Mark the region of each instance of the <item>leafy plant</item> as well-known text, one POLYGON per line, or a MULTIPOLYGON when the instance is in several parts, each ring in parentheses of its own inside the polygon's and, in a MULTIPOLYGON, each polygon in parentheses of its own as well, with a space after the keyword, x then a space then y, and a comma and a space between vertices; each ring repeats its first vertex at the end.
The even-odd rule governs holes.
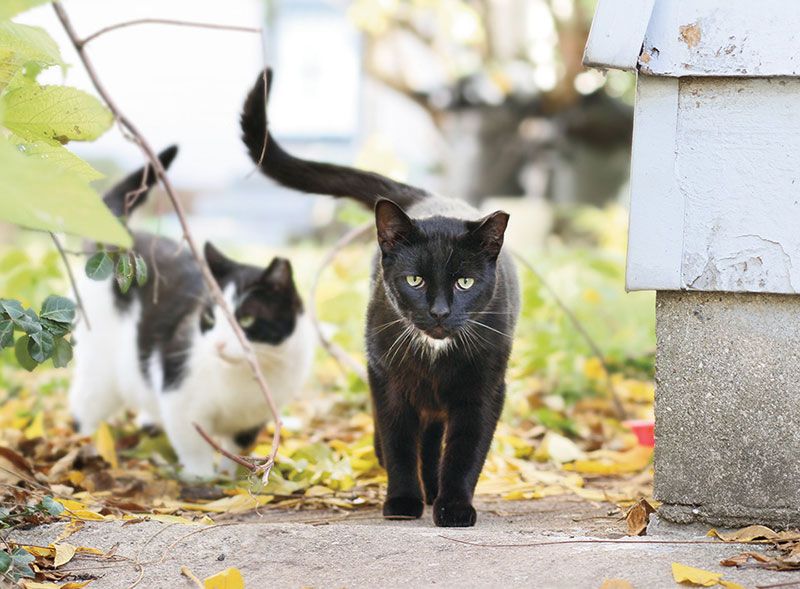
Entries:
POLYGON ((38 315, 30 308, 25 309, 17 300, 0 299, 0 349, 14 348, 16 359, 22 367, 29 371, 51 358, 55 367, 65 367, 72 357, 72 344, 65 338, 69 333, 70 327, 75 317, 75 304, 66 298, 50 294, 44 302, 38 315), (14 335, 21 331, 19 338, 14 335))
POLYGON ((135 281, 139 286, 143 286, 148 280, 148 271, 146 263, 143 257, 137 253, 129 251, 115 251, 101 250, 93 255, 87 260, 85 268, 86 275, 91 279, 101 281, 106 279, 113 275, 122 293, 126 293, 135 281))

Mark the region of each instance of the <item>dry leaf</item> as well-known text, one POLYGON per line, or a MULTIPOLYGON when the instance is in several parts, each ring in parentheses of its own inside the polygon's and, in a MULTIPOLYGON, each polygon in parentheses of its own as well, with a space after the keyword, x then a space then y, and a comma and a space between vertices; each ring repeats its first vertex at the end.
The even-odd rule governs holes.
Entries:
POLYGON ((95 433, 94 440, 97 450, 101 457, 114 469, 118 468, 118 459, 116 451, 115 442, 113 435, 108 425, 104 422, 102 422, 95 433))
POLYGON ((778 534, 768 527, 761 525, 752 525, 735 531, 726 533, 717 531, 716 529, 711 529, 706 536, 714 536, 725 542, 751 542, 757 540, 771 540, 777 538, 778 534))
POLYGON ((30 425, 24 430, 24 434, 27 439, 32 439, 40 437, 44 437, 44 415, 41 411, 35 415, 30 425))
POLYGON ((52 544, 56 544, 64 540, 73 534, 81 530, 85 526, 85 522, 81 520, 72 520, 66 525, 64 529, 58 537, 54 540, 52 544))
POLYGON ((720 585, 721 585, 727 589, 747 589, 742 585, 734 582, 728 581, 724 580, 720 580, 720 585))
POLYGON ((544 461, 549 460, 559 463, 564 463, 584 459, 586 455, 573 441, 560 434, 550 431, 545 436, 534 454, 535 459, 544 461))
POLYGON ((719 583, 722 578, 722 574, 708 571, 676 563, 672 563, 672 571, 675 582, 680 583, 691 583, 702 586, 709 587, 713 586, 719 583))
POLYGON ((629 581, 622 579, 605 579, 599 589, 634 589, 633 585, 629 581))
POLYGON ((204 585, 205 589, 244 589, 244 581, 240 572, 237 568, 230 567, 221 572, 209 577, 204 580, 204 585))
POLYGON ((59 567, 70 561, 74 556, 76 551, 76 547, 68 543, 60 543, 54 545, 55 552, 54 563, 54 567, 59 567))
POLYGON ((629 510, 626 516, 626 522, 628 535, 633 536, 645 535, 650 516, 655 510, 651 504, 646 499, 642 498, 633 506, 629 510))

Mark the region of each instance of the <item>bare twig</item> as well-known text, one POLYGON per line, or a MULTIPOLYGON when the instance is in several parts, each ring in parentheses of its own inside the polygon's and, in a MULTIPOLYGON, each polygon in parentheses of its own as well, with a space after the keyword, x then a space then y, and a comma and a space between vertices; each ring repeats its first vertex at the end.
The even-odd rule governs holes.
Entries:
POLYGON ((229 31, 254 33, 261 34, 260 28, 197 22, 170 19, 148 18, 144 18, 117 23, 103 28, 82 39, 78 39, 72 42, 76 44, 76 48, 80 50, 88 43, 106 33, 120 29, 133 26, 153 24, 190 27, 229 31))
POLYGON ((86 41, 81 42, 61 3, 56 0, 53 7, 65 31, 76 49, 80 59, 96 90, 108 107, 120 125, 140 148, 152 167, 165 190, 179 220, 183 233, 183 237, 200 269, 205 282, 215 303, 219 306, 230 325, 243 349, 246 360, 251 369, 265 400, 273 415, 275 423, 271 452, 262 465, 250 464, 250 470, 261 475, 263 480, 267 481, 279 447, 282 424, 278 409, 259 365, 254 351, 225 300, 224 296, 191 232, 182 203, 172 185, 161 162, 152 147, 134 123, 124 115, 112 98, 101 81, 84 47, 86 41))
POLYGON ((609 393, 612 400, 617 417, 621 420, 627 419, 627 414, 622 403, 617 394, 613 383, 605 356, 600 347, 588 332, 582 323, 549 283, 544 278, 542 274, 523 256, 516 252, 511 252, 519 263, 532 273, 551 296, 557 305, 568 318, 578 332, 586 342, 603 367, 609 393))
POLYGON ((184 576, 190 580, 194 585, 196 587, 200 589, 204 589, 204 585, 202 582, 187 566, 183 565, 180 570, 182 576, 184 576))
POLYGON ((83 318, 86 323, 87 329, 91 330, 91 327, 88 315, 78 288, 77 283, 68 260, 64 249, 58 238, 53 232, 49 232, 53 242, 59 253, 64 265, 79 309, 83 318))
POLYGON ((310 317, 322 346, 334 359, 342 370, 350 369, 365 382, 367 382, 367 373, 363 366, 352 358, 349 354, 324 334, 317 314, 316 303, 316 295, 321 276, 324 271, 344 248, 361 237, 369 233, 374 226, 373 222, 369 222, 351 230, 336 242, 324 258, 316 273, 309 295, 310 306, 309 311, 310 317))
POLYGON ((193 422, 193 425, 197 431, 205 441, 221 454, 240 465, 252 471, 254 470, 254 462, 249 460, 245 457, 239 456, 228 451, 220 445, 211 437, 208 434, 199 424, 193 422))

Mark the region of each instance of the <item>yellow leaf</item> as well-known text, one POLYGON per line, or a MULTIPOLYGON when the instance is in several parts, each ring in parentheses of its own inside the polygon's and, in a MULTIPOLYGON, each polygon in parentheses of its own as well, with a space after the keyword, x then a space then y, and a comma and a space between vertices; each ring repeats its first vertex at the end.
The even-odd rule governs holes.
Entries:
POLYGON ((733 582, 724 580, 720 580, 720 585, 721 585, 727 589, 746 589, 743 585, 733 582))
POLYGON ((77 501, 67 499, 55 498, 56 501, 62 504, 66 510, 62 517, 69 517, 74 519, 96 521, 104 521, 106 518, 102 515, 88 509, 84 504, 77 501))
POLYGON ((35 416, 28 427, 25 429, 24 434, 27 439, 32 439, 40 437, 44 437, 44 416, 42 412, 38 412, 35 416))
POLYGON ((209 503, 203 504, 181 503, 180 507, 187 510, 211 512, 216 513, 241 513, 250 511, 273 500, 275 496, 269 495, 260 495, 238 494, 233 496, 220 499, 209 503))
POLYGON ((209 577, 204 580, 204 589, 245 589, 244 581, 240 572, 237 568, 228 568, 221 572, 209 577))
POLYGON ((76 547, 68 543, 59 543, 54 546, 55 551, 54 566, 59 567, 70 561, 74 556, 76 551, 76 547))
POLYGON ((101 457, 115 469, 118 468, 118 460, 115 447, 115 441, 112 433, 108 425, 102 421, 95 435, 95 445, 101 457))
POLYGON ((539 460, 552 460, 559 463, 570 462, 585 458, 585 453, 573 442, 564 436, 551 431, 545 435, 541 443, 535 452, 534 457, 539 460))
POLYGON ((711 529, 706 536, 716 537, 725 542, 751 542, 757 540, 770 540, 778 538, 779 534, 767 527, 762 525, 752 525, 732 532, 724 533, 719 532, 715 529, 711 529))
POLYGON ((42 557, 52 557, 55 555, 55 551, 53 547, 31 546, 25 545, 20 546, 32 555, 42 557))
POLYGON ((672 563, 672 571, 675 582, 680 583, 691 583, 697 585, 708 587, 714 586, 720 582, 722 578, 722 574, 708 571, 676 563, 672 563))
POLYGON ((561 467, 565 470, 579 472, 585 474, 597 474, 608 475, 621 474, 641 471, 648 466, 653 452, 653 448, 642 446, 637 446, 625 452, 605 452, 604 457, 597 460, 577 460, 571 464, 567 464, 561 467))
POLYGON ((85 523, 80 520, 74 520, 69 522, 61 533, 53 542, 54 545, 64 540, 84 527, 85 523))
POLYGON ((605 579, 599 589, 634 589, 633 585, 629 581, 622 579, 605 579))

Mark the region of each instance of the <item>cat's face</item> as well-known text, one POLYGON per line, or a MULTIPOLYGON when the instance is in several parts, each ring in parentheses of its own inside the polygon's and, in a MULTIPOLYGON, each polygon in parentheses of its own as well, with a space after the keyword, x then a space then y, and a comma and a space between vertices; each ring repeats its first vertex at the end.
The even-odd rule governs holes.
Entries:
POLYGON ((376 222, 382 257, 383 280, 388 294, 397 311, 433 343, 446 341, 468 327, 470 321, 478 320, 480 312, 492 298, 496 284, 496 262, 502 246, 504 233, 509 218, 508 214, 498 211, 478 221, 469 221, 440 217, 412 220, 396 204, 383 199, 376 205, 376 222))
MULTIPOLYGON (((294 333, 298 315, 303 311, 302 301, 294 285, 290 261, 275 257, 266 269, 238 263, 226 257, 208 242, 205 248, 205 256, 210 268, 247 339, 256 346, 256 350, 263 346, 279 346, 294 333)), ((243 352, 234 332, 218 306, 211 304, 204 309, 199 318, 201 334, 213 347, 218 356, 229 363, 238 363, 244 360, 243 352)))

